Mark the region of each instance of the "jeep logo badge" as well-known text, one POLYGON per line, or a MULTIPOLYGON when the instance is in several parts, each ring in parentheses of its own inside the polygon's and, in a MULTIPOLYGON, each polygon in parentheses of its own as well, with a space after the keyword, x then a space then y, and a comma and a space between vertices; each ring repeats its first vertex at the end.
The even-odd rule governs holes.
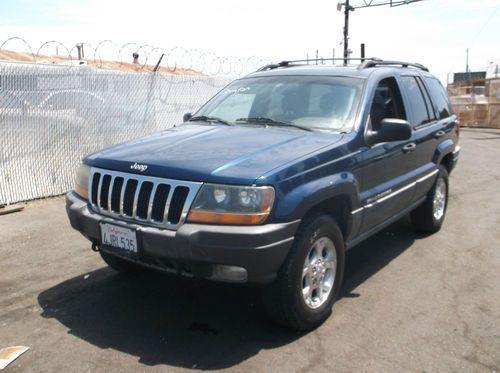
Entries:
POLYGON ((149 167, 146 165, 135 163, 129 167, 131 168, 129 169, 136 170, 142 172, 143 172, 149 167))

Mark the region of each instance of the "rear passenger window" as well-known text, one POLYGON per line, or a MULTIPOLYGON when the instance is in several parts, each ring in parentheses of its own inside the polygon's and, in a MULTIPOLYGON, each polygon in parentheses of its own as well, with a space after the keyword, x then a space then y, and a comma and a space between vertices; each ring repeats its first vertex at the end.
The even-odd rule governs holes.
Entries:
POLYGON ((425 77, 424 79, 429 91, 433 104, 435 110, 437 114, 439 119, 446 118, 450 116, 452 112, 450 104, 446 93, 443 87, 439 81, 435 78, 425 77))
POLYGON ((431 119, 420 87, 415 77, 411 76, 405 76, 401 78, 401 79, 407 93, 410 108, 412 115, 412 119, 411 124, 415 127, 428 123, 431 119))
POLYGON ((425 102, 431 121, 437 119, 430 99, 428 91, 420 77, 416 77, 415 79, 417 80, 418 84, 423 95, 425 100, 425 102))

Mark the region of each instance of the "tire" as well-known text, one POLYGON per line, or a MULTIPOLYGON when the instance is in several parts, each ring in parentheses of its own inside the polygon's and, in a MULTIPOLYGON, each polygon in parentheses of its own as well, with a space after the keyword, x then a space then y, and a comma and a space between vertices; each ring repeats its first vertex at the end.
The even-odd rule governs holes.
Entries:
POLYGON ((437 179, 428 194, 425 202, 415 209, 410 215, 413 226, 419 232, 431 234, 440 230, 445 218, 446 211, 448 203, 448 192, 449 188, 448 173, 446 169, 443 165, 440 165, 437 179))
POLYGON ((145 271, 145 269, 141 266, 126 260, 113 255, 101 250, 99 250, 100 255, 106 264, 113 269, 122 274, 129 274, 127 275, 137 274, 145 271))
POLYGON ((313 329, 325 321, 329 316, 334 303, 340 292, 344 272, 345 252, 343 236, 336 222, 329 215, 317 214, 305 220, 298 231, 289 254, 278 273, 277 279, 263 289, 263 302, 267 312, 278 323, 293 330, 302 331, 313 329), (325 290, 321 292, 320 282, 325 290))

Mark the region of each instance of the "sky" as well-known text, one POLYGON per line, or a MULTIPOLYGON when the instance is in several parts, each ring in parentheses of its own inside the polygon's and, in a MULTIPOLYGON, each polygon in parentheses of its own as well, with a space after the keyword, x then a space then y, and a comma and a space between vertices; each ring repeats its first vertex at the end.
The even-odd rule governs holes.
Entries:
MULTIPOLYGON (((181 0, 177 1, 127 0, 1 0, 0 46, 8 37, 21 36, 36 50, 44 41, 55 40, 69 47, 79 42, 87 42, 95 46, 98 42, 106 39, 111 40, 118 46, 130 42, 168 48, 179 46, 221 56, 254 57, 275 61, 298 59, 315 56, 317 49, 320 56, 331 57, 335 48, 335 57, 342 57, 344 14, 337 10, 337 1, 319 0, 247 0, 181 0)), ((466 49, 469 48, 469 65, 474 70, 484 70, 490 61, 500 59, 500 0, 426 0, 394 8, 387 6, 357 9, 350 14, 349 32, 349 46, 353 51, 352 57, 359 57, 360 43, 366 43, 366 56, 423 63, 445 83, 450 73, 465 71, 466 61, 466 49)), ((4 49, 22 49, 18 40, 5 44, 4 49)), ((351 0, 352 5, 362 4, 364 0, 351 0)))

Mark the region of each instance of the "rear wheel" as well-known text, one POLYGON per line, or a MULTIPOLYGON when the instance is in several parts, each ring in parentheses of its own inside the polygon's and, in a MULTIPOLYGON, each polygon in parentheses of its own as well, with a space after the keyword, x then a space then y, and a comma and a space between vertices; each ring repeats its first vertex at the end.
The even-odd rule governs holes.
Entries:
POLYGON ((424 203, 411 212, 411 217, 412 223, 416 230, 425 233, 434 233, 440 230, 445 217, 448 199, 448 173, 445 167, 442 164, 439 169, 438 176, 424 203))
POLYGON ((107 265, 117 271, 123 274, 138 274, 146 270, 141 266, 126 260, 110 254, 104 251, 98 250, 102 258, 107 265))
POLYGON ((313 216, 305 221, 297 233, 294 243, 288 256, 278 274, 277 280, 263 289, 263 298, 266 309, 272 318, 279 323, 294 330, 309 330, 319 325, 329 317, 334 302, 339 295, 344 269, 344 244, 342 234, 336 222, 330 216, 321 214, 313 216))

